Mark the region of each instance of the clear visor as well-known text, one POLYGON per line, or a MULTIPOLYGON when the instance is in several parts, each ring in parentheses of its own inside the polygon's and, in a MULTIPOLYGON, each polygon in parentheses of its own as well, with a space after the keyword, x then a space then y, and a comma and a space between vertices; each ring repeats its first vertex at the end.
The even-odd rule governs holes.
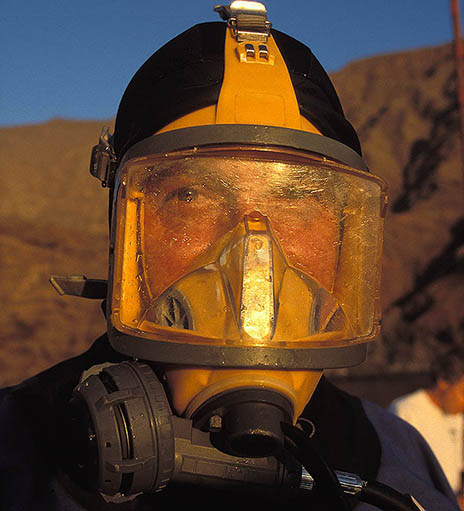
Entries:
POLYGON ((385 188, 381 180, 367 173, 303 153, 260 149, 220 147, 137 158, 127 162, 120 172, 115 207, 115 244, 111 307, 111 321, 117 330, 131 335, 172 342, 222 345, 306 347, 340 345, 370 339, 377 334, 379 319, 379 282, 385 188))

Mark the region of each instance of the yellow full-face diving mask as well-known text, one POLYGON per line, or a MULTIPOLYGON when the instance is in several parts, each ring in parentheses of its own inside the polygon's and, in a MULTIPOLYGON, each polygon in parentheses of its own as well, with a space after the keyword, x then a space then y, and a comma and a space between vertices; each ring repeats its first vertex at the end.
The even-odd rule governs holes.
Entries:
POLYGON ((126 164, 121 174, 116 208, 118 212, 112 308, 112 323, 121 332, 147 339, 200 346, 251 347, 298 349, 347 345, 373 338, 378 328, 378 275, 384 193, 382 183, 371 175, 308 154, 274 149, 210 147, 206 149, 135 158, 126 164))
MULTIPOLYGON (((309 400, 324 369, 357 365, 365 359, 367 342, 378 334, 380 315, 379 295, 382 234, 386 199, 384 182, 369 173, 359 154, 343 144, 321 135, 318 129, 301 115, 287 68, 268 26, 257 36, 228 23, 224 49, 224 75, 218 103, 186 114, 129 148, 119 166, 114 185, 108 304, 109 339, 113 347, 124 354, 160 365, 173 411, 207 428, 212 417, 223 416, 237 404, 265 402, 283 411, 274 428, 280 430, 280 420, 295 421, 309 400)), ((249 455, 248 448, 224 448, 230 452, 249 455)), ((250 435, 259 436, 256 427, 250 427, 250 435)), ((246 415, 243 406, 237 416, 246 415)))
MULTIPOLYGON (((301 412, 313 390, 323 368, 355 365, 365 358, 365 342, 376 336, 379 326, 379 275, 385 195, 383 182, 368 173, 310 152, 256 142, 245 144, 249 129, 243 126, 238 135, 234 126, 206 126, 183 134, 197 139, 193 149, 169 151, 182 130, 165 133, 138 147, 137 151, 153 151, 158 143, 167 150, 128 158, 119 173, 115 203, 113 276, 110 307, 111 339, 115 349, 140 358, 164 363, 173 406, 177 413, 190 417, 202 416, 206 403, 238 389, 260 388, 273 391, 289 402, 288 414, 294 420, 301 412), (225 137, 238 141, 228 146, 209 144, 202 148, 197 140, 225 137)), ((323 137, 302 132, 300 142, 316 147, 323 137)), ((288 132, 275 128, 266 130, 266 137, 282 142, 288 132)), ((324 148, 327 152, 341 149, 333 140, 324 148)))
MULTIPOLYGON (((302 414, 325 369, 355 366, 365 360, 368 342, 378 334, 380 322, 380 277, 383 222, 387 200, 385 183, 370 173, 362 159, 358 137, 345 116, 329 78, 309 49, 289 36, 271 29, 264 4, 236 0, 229 6, 214 7, 227 22, 198 24, 175 38, 150 57, 130 82, 118 110, 114 138, 104 131, 92 153, 91 172, 110 188, 111 233, 108 282, 105 287, 108 339, 120 362, 100 364, 85 371, 70 400, 64 430, 72 433, 74 453, 69 468, 76 480, 115 499, 158 491, 171 482, 230 488, 291 492, 324 487, 324 502, 339 502, 340 486, 312 447, 307 435, 296 426, 299 417, 317 419, 327 394, 318 394, 315 414, 302 414)), ((80 286, 79 295, 91 294, 83 278, 70 278, 72 288, 80 286)), ((328 403, 321 416, 330 422, 333 403, 328 403)))

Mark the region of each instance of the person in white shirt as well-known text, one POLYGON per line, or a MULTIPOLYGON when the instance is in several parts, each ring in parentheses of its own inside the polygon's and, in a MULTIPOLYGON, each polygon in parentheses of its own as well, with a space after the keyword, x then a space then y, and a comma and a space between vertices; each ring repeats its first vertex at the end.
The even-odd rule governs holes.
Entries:
POLYGON ((423 436, 434 452, 456 494, 462 491, 462 475, 464 468, 463 436, 464 432, 464 347, 455 347, 436 359, 431 368, 433 384, 430 388, 417 390, 411 393, 396 399, 390 404, 389 410, 415 427, 423 436))

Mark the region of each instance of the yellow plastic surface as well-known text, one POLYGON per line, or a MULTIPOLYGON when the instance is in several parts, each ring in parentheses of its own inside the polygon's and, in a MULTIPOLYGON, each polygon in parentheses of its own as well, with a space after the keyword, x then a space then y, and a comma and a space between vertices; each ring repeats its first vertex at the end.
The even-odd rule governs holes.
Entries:
MULTIPOLYGON (((117 328, 139 336, 175 342, 226 343, 251 340, 239 332, 235 322, 230 320, 233 305, 228 301, 213 271, 204 270, 231 241, 231 229, 222 233, 222 241, 212 248, 198 251, 194 266, 184 268, 173 260, 170 277, 163 281, 161 266, 157 271, 162 284, 154 285, 147 269, 146 251, 146 226, 155 220, 147 213, 143 195, 126 183, 118 199, 118 232, 116 238, 116 259, 112 319, 117 328), (142 329, 151 323, 142 317, 147 306, 177 280, 177 290, 192 302, 197 331, 169 328, 155 328, 147 332, 142 329)), ((194 126, 214 124, 245 124, 281 126, 321 134, 312 123, 301 116, 286 65, 272 36, 268 40, 268 58, 261 57, 257 43, 250 42, 254 48, 254 56, 226 30, 224 79, 218 103, 188 114, 166 125, 158 133, 194 126)), ((336 315, 337 310, 343 310, 346 318, 356 318, 357 323, 353 325, 342 317, 346 343, 355 342, 360 330, 375 335, 379 316, 379 269, 382 221, 376 209, 381 201, 380 196, 377 201, 357 202, 354 210, 349 211, 349 205, 342 211, 345 235, 337 258, 336 279, 323 275, 319 269, 312 268, 321 285, 333 299, 324 300, 318 325, 321 346, 333 342, 330 332, 324 333, 330 320, 341 321, 336 315), (367 251, 362 246, 365 238, 372 240, 367 251), (370 290, 366 297, 366 281, 370 290)), ((188 360, 180 360, 178 365, 165 368, 175 412, 189 416, 208 399, 222 392, 251 386, 269 388, 287 397, 294 407, 294 420, 298 417, 309 400, 323 371, 289 371, 284 367, 266 370, 191 367, 188 360)), ((298 265, 299 255, 294 248, 286 246, 286 257, 296 271, 288 271, 286 258, 274 257, 273 262, 274 288, 263 285, 263 292, 269 298, 263 324, 269 323, 271 298, 280 297, 279 320, 273 333, 255 330, 255 344, 269 344, 270 338, 302 340, 307 339, 307 311, 314 297, 297 272, 308 269, 298 265)), ((241 296, 240 256, 224 262, 223 268, 227 275, 234 296, 241 296)), ((213 220, 205 217, 199 226, 208 231, 215 225, 213 220)), ((255 264, 255 272, 264 274, 270 263, 265 260, 260 266, 255 264)), ((175 246, 176 241, 162 240, 149 246, 159 246, 162 254, 163 242, 175 246)), ((250 286, 250 304, 258 294, 257 289, 250 286)), ((173 232, 173 238, 182 239, 182 232, 173 232)), ((318 250, 315 242, 306 249, 318 250)), ((153 266, 156 260, 154 255, 148 267, 153 266)), ((322 262, 326 256, 320 251, 319 257, 322 262)))

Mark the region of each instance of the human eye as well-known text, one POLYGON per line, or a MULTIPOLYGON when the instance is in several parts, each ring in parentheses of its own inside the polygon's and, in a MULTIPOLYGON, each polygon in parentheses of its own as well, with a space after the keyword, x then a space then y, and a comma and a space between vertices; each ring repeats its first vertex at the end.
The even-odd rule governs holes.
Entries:
POLYGON ((164 202, 177 201, 186 203, 190 203, 198 200, 200 195, 199 190, 193 187, 183 186, 185 187, 180 187, 173 190, 166 194, 165 199, 164 197, 164 202))

